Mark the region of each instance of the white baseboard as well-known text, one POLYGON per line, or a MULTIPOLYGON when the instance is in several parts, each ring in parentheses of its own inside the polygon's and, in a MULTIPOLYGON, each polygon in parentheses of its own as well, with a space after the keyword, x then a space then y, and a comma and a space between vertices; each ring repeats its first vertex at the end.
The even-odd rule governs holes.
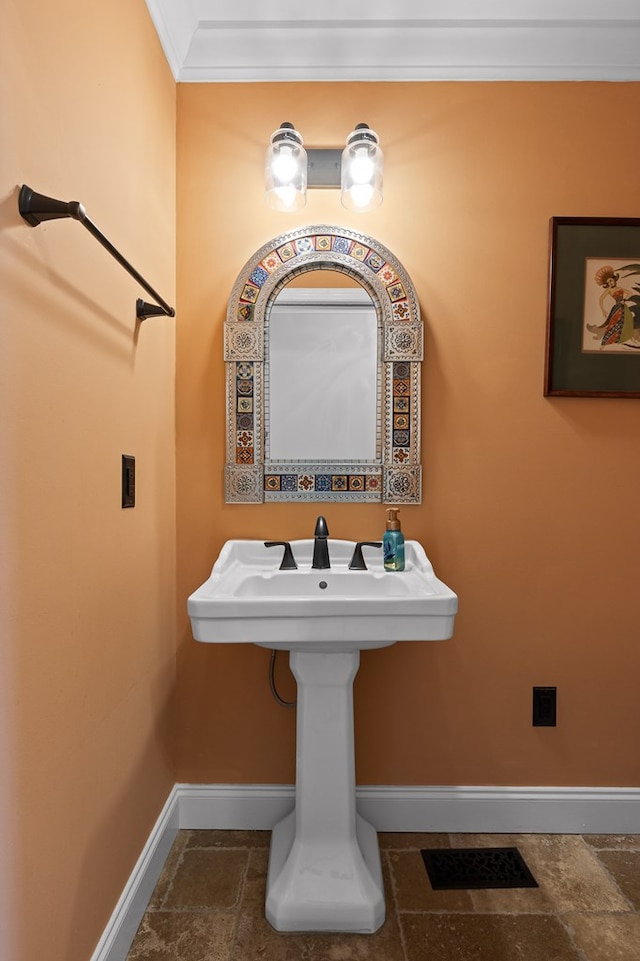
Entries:
POLYGON ((293 809, 296 789, 290 785, 211 784, 207 785, 177 784, 176 789, 179 797, 180 827, 184 829, 257 830, 271 830, 276 823, 293 809))
POLYGON ((483 833, 616 834, 636 833, 640 832, 640 788, 522 787, 413 787, 375 786, 357 788, 358 811, 380 831, 392 832, 483 833))
POLYGON ((127 955, 163 867, 180 827, 179 816, 178 785, 175 784, 157 820, 90 961, 125 961, 127 955))
MULTIPOLYGON (((361 786, 356 789, 358 811, 380 831, 392 832, 475 833, 640 833, 640 788, 525 787, 421 786, 361 786)), ((198 785, 178 784, 176 788, 179 800, 181 828, 204 829, 269 829, 292 809, 294 802, 294 787, 289 785, 198 785)))
MULTIPOLYGON (((526 787, 479 787, 361 786, 356 790, 358 810, 380 832, 475 833, 640 834, 640 788, 526 787)), ((175 784, 90 961, 124 961, 171 847, 179 829, 230 830, 269 830, 293 808, 295 788, 291 785, 175 784)))

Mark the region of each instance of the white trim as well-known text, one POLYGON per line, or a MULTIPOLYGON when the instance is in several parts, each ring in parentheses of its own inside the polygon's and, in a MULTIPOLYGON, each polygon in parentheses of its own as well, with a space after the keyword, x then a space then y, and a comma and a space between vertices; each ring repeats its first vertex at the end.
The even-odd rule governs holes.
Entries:
POLYGON ((179 79, 180 72, 188 56, 190 44, 198 28, 198 20, 196 11, 192 0, 146 0, 146 4, 164 53, 175 80, 179 79))
MULTIPOLYGON (((358 67, 345 65, 339 69, 332 66, 297 67, 285 68, 278 64, 252 64, 245 67, 182 66, 176 79, 181 83, 322 82, 332 83, 337 82, 492 82, 496 81, 511 82, 636 82, 640 80, 640 65, 588 64, 581 66, 558 64, 551 67, 535 64, 497 66, 489 64, 471 66, 464 64, 444 64, 440 66, 398 64, 358 67)), ((634 42, 640 42, 639 30, 634 42)))
POLYGON ((287 815, 294 808, 295 790, 294 785, 251 785, 217 784, 201 785, 177 784, 176 788, 179 796, 180 824, 181 829, 224 830, 271 830, 276 823, 287 815))
POLYGON ((609 0, 605 11, 600 0, 486 0, 480 9, 477 0, 434 0, 426 6, 422 0, 397 0, 391 16, 388 0, 371 0, 357 16, 344 0, 326 0, 321 4, 265 4, 263 0, 239 0, 225 7, 216 0, 145 0, 176 80, 183 82, 517 80, 523 81, 574 80, 634 81, 640 79, 637 51, 640 40, 640 18, 636 0, 609 0))
POLYGON ((477 21, 434 21, 427 18, 423 20, 382 24, 370 21, 304 23, 297 20, 279 24, 251 23, 199 23, 178 75, 181 82, 298 81, 378 81, 603 80, 632 81, 640 77, 637 55, 640 32, 638 22, 526 22, 481 23, 477 21))
POLYGON ((546 833, 569 834, 579 833, 616 834, 640 833, 640 788, 528 787, 410 787, 358 787, 356 794, 360 813, 380 831, 397 832, 407 831, 449 833, 546 833))
POLYGON ((128 952, 180 826, 179 817, 179 784, 174 786, 156 822, 92 956, 90 961, 125 961, 128 952))
MULTIPOLYGON (((640 788, 536 787, 418 786, 361 786, 356 788, 358 811, 380 831, 394 832, 479 833, 640 833, 640 788)), ((181 828, 202 829, 269 829, 292 809, 294 802, 294 787, 290 785, 183 785, 176 785, 179 798, 181 828)))
MULTIPOLYGON (((477 833, 640 834, 640 788, 421 786, 363 786, 356 789, 358 810, 379 832, 477 833)), ((269 830, 293 809, 295 794, 294 785, 175 784, 90 961, 124 961, 174 840, 179 829, 226 830, 269 830)))

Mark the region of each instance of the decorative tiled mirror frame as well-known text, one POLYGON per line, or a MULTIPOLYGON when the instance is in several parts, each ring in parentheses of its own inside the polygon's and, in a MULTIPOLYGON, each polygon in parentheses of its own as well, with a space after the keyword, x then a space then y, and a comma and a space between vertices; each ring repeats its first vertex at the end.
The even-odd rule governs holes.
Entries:
POLYGON ((240 271, 230 296, 225 327, 224 346, 227 375, 227 462, 224 473, 227 503, 261 503, 267 501, 338 501, 410 504, 421 503, 420 424, 420 373, 423 356, 423 328, 415 289, 403 266, 385 247, 372 238, 343 228, 322 225, 306 227, 278 236, 258 250, 240 271), (379 440, 380 457, 374 461, 338 463, 314 463, 294 461, 265 462, 265 343, 271 305, 277 294, 298 275, 321 268, 348 274, 369 293, 376 310, 380 341, 379 372, 380 381, 379 440))

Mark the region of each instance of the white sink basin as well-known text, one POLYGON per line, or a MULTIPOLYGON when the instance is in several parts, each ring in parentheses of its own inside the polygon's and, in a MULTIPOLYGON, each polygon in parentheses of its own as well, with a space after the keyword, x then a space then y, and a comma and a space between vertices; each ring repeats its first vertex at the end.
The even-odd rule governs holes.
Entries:
POLYGON ((313 539, 290 542, 298 570, 279 570, 284 550, 257 540, 230 540, 224 545, 208 579, 187 600, 195 640, 212 643, 248 643, 290 651, 290 666, 297 682, 296 808, 272 829, 265 910, 267 919, 279 931, 328 931, 375 932, 385 918, 384 888, 376 832, 356 811, 353 706, 353 680, 359 667, 360 649, 389 646, 397 641, 435 641, 451 637, 458 597, 436 577, 422 546, 416 541, 405 542, 406 569, 402 572, 384 572, 381 549, 363 548, 367 570, 349 570, 355 542, 329 539, 330 569, 312 571, 313 539))
POLYGON ((348 566, 356 544, 351 541, 329 539, 330 570, 311 570, 313 539, 290 542, 298 570, 279 571, 283 547, 266 548, 261 540, 230 540, 225 543, 208 579, 187 600, 195 640, 218 643, 252 643, 276 649, 359 649, 385 646, 398 641, 442 640, 451 637, 458 597, 437 578, 422 546, 416 541, 405 542, 405 572, 384 572, 381 549, 364 547, 363 551, 368 570, 350 570, 348 566))

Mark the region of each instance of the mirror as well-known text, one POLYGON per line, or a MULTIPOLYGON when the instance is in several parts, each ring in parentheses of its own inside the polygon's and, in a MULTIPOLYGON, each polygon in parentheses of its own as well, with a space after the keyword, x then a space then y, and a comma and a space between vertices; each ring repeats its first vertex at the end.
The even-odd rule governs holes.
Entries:
POLYGON ((307 227, 275 238, 245 264, 232 289, 225 326, 225 357, 227 372, 227 465, 224 473, 227 503, 257 503, 267 501, 383 501, 387 503, 420 503, 421 497, 420 434, 420 368, 423 334, 416 294, 407 273, 389 251, 372 238, 341 228, 307 227))
POLYGON ((379 388, 378 367, 379 350, 377 314, 374 304, 365 290, 354 284, 353 288, 329 288, 315 285, 317 275, 341 276, 315 271, 304 275, 309 287, 287 287, 278 294, 272 303, 265 332, 265 362, 270 374, 265 386, 265 462, 285 460, 340 462, 376 461, 380 457, 378 431, 379 388))

